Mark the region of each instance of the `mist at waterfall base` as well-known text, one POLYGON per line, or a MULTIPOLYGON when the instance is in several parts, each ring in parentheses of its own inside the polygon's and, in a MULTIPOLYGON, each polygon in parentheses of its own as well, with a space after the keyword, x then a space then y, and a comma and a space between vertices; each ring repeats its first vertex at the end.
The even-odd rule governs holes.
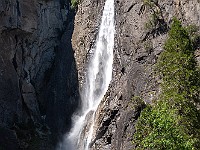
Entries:
POLYGON ((114 35, 115 31, 114 24, 114 0, 106 0, 104 8, 100 27, 98 37, 96 40, 95 48, 91 50, 93 55, 89 63, 86 75, 86 79, 83 90, 81 94, 82 105, 81 111, 78 112, 79 115, 72 116, 73 126, 69 133, 66 134, 62 143, 61 142, 56 150, 88 150, 93 137, 93 129, 95 118, 95 113, 108 88, 109 85, 112 78, 113 51, 114 45, 114 35))

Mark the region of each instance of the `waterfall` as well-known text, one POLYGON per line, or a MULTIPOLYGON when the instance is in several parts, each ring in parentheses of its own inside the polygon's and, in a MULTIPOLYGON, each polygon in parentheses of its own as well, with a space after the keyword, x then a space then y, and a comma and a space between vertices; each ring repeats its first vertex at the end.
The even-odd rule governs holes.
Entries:
POLYGON ((95 119, 95 113, 108 88, 109 85, 112 78, 113 51, 114 45, 114 35, 115 31, 114 24, 114 0, 106 0, 104 8, 100 27, 98 36, 96 40, 95 48, 92 51, 93 56, 92 56, 88 66, 88 69, 86 75, 86 81, 84 86, 84 90, 82 92, 82 107, 81 114, 79 111, 79 115, 74 115, 72 119, 73 119, 73 127, 69 133, 66 136, 63 142, 59 145, 58 150, 88 150, 91 141, 92 141, 94 121, 95 119))

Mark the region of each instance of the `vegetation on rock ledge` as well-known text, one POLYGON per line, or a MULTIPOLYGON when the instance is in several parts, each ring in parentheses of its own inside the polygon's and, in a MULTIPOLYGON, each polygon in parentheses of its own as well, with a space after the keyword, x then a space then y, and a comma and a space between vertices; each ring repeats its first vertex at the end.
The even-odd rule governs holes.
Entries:
POLYGON ((194 50, 192 41, 186 28, 182 27, 180 21, 174 19, 173 23, 169 32, 169 37, 164 46, 165 51, 161 55, 158 61, 157 66, 157 71, 162 78, 162 91, 159 97, 159 100, 155 102, 152 106, 148 105, 142 112, 140 116, 136 125, 136 130, 133 141, 136 146, 136 149, 167 150, 195 150, 200 149, 200 113, 195 104, 199 102, 200 84, 200 72, 196 66, 194 55, 194 50))
POLYGON ((78 4, 78 0, 71 0, 71 6, 72 8, 76 8, 78 4))

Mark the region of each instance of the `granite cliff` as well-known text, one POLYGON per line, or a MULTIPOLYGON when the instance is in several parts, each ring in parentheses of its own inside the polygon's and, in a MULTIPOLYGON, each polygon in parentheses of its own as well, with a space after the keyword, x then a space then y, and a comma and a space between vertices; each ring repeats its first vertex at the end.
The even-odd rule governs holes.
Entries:
MULTIPOLYGON (((52 149, 65 132, 69 130, 71 126, 71 117, 73 113, 78 107, 80 97, 79 92, 84 86, 84 76, 87 69, 87 63, 91 55, 90 49, 93 47, 98 31, 105 0, 81 0, 75 10, 71 9, 69 0, 18 0, 14 1, 10 0, 1 0, 0 5, 0 95, 0 149, 10 150, 21 149, 39 149, 43 150, 52 149)), ((184 25, 189 25, 193 24, 197 26, 199 31, 200 23, 200 0, 153 0, 154 8, 144 4, 145 0, 115 0, 115 26, 116 30, 115 39, 113 73, 113 77, 108 91, 101 103, 96 114, 95 131, 90 149, 97 150, 125 150, 134 149, 132 142, 133 135, 135 131, 134 126, 144 106, 135 104, 133 99, 142 98, 146 103, 150 103, 156 97, 159 92, 159 84, 160 80, 154 75, 153 70, 155 64, 163 48, 171 22, 174 16, 178 18, 184 25), (157 11, 161 12, 155 17, 153 17, 157 11)), ((200 65, 200 49, 198 44, 196 49, 196 58, 200 65)))
POLYGON ((71 38, 73 30, 74 11, 70 7, 70 2, 66 0, 34 0, 30 1, 26 0, 2 0, 0 3, 0 66, 1 73, 0 78, 0 149, 10 150, 21 149, 52 149, 51 145, 55 144, 60 136, 65 133, 70 126, 70 119, 72 114, 77 107, 79 97, 77 71, 71 43, 71 38))
MULTIPOLYGON (((196 25, 199 32, 200 20, 200 2, 196 0, 191 1, 183 0, 172 0, 168 1, 162 0, 149 1, 137 0, 115 0, 115 6, 116 14, 115 19, 116 29, 115 42, 113 72, 113 78, 111 82, 110 87, 100 105, 96 115, 95 132, 93 136, 93 140, 91 145, 91 149, 108 150, 125 150, 134 149, 134 145, 132 142, 135 130, 134 126, 144 106, 136 104, 135 101, 138 97, 149 103, 156 98, 160 90, 159 85, 160 79, 154 75, 154 66, 160 54, 163 50, 163 46, 167 36, 173 17, 177 17, 185 25, 196 25), (153 2, 153 7, 148 6, 148 2, 153 2), (154 12, 160 12, 157 14, 154 12)), ((82 83, 84 83, 84 69, 87 64, 87 60, 90 56, 90 49, 93 45, 96 34, 98 30, 99 21, 104 1, 99 1, 85 0, 80 2, 75 19, 75 26, 72 38, 73 47, 75 51, 75 56, 79 75, 80 87, 82 87, 82 83)), ((196 48, 196 58, 199 62, 199 44, 196 48)))

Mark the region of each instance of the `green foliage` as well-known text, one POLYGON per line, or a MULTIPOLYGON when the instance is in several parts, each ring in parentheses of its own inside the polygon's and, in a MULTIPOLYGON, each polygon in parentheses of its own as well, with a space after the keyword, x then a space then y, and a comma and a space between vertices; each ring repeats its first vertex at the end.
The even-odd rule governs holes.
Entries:
POLYGON ((165 150, 195 150, 200 149, 200 113, 194 104, 195 102, 199 102, 200 84, 200 72, 197 70, 194 56, 194 52, 193 45, 191 41, 191 37, 186 28, 182 27, 180 21, 174 19, 169 33, 169 37, 164 46, 165 51, 163 52, 158 60, 157 67, 157 71, 162 78, 162 91, 157 102, 152 106, 148 105, 142 112, 138 121, 136 125, 136 131, 133 142, 136 146, 136 149, 165 150))
POLYGON ((145 28, 151 30, 155 28, 156 28, 157 24, 159 23, 160 13, 158 12, 153 12, 153 13, 150 17, 149 21, 147 23, 146 21, 145 28))
POLYGON ((143 0, 143 3, 148 6, 153 7, 157 1, 158 0, 143 0))
POLYGON ((153 50, 153 45, 152 41, 148 40, 144 42, 144 48, 149 55, 153 50))
POLYGON ((197 31, 199 31, 199 27, 198 27, 195 25, 191 25, 186 28, 186 29, 190 37, 191 41, 193 45, 193 47, 197 48, 199 46, 200 36, 199 32, 197 31))
POLYGON ((152 6, 152 4, 151 0, 145 0, 142 2, 146 5, 152 6))
POLYGON ((142 107, 145 107, 145 104, 143 100, 138 96, 134 96, 132 99, 132 102, 131 100, 132 105, 131 105, 133 109, 136 109, 137 110, 142 107))
POLYGON ((200 74, 196 67, 196 62, 194 56, 194 51, 192 43, 189 35, 186 29, 182 27, 180 22, 179 21, 175 19, 172 25, 171 29, 169 33, 169 38, 166 42, 164 48, 165 50, 161 55, 158 61, 158 66, 157 64, 158 71, 162 77, 164 82, 163 85, 163 90, 166 91, 169 89, 173 88, 177 92, 185 92, 187 96, 188 97, 197 99, 199 90, 200 80, 200 74))
POLYGON ((157 0, 143 0, 143 6, 146 6, 144 7, 149 8, 152 13, 150 16, 150 19, 146 22, 145 27, 145 29, 150 30, 152 30, 156 28, 160 25, 160 21, 163 19, 161 11, 158 5, 157 0))
POLYGON ((71 0, 71 6, 72 8, 76 8, 78 4, 79 1, 77 0, 71 0))

